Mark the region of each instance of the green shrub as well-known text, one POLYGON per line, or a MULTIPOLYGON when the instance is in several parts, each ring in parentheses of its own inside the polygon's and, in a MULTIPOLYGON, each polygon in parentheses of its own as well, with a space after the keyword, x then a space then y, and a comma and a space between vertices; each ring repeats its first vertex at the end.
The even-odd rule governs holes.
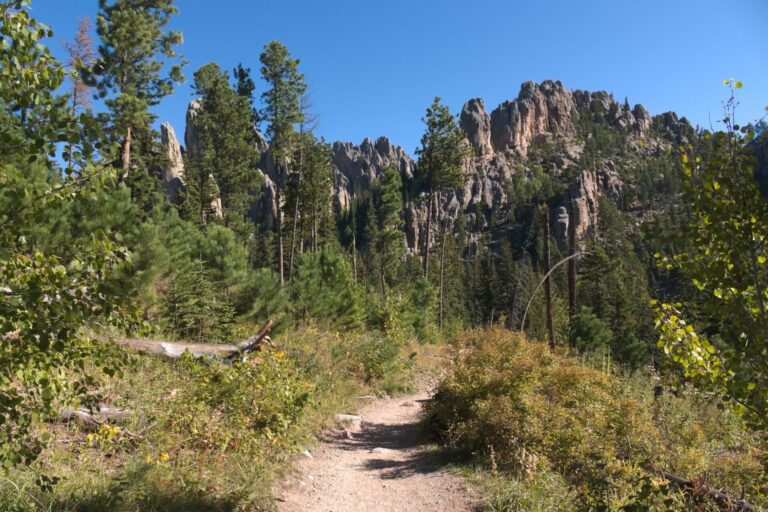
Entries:
MULTIPOLYGON (((523 335, 500 330, 468 332, 460 349, 460 356, 448 375, 442 380, 427 407, 427 424, 439 440, 473 454, 514 479, 523 482, 554 472, 562 478, 573 497, 575 510, 618 510, 636 503, 651 475, 646 468, 662 469, 694 479, 706 477, 708 484, 730 489, 738 494, 743 488, 752 499, 759 500, 765 491, 765 477, 759 440, 741 427, 738 420, 697 396, 683 390, 677 397, 671 394, 654 399, 652 382, 646 377, 643 381, 626 381, 579 364, 576 360, 553 353, 542 344, 528 342, 523 335), (738 454, 743 469, 738 469, 725 460, 738 454)), ((664 490, 660 503, 669 498, 680 506, 679 497, 673 491, 664 490)))

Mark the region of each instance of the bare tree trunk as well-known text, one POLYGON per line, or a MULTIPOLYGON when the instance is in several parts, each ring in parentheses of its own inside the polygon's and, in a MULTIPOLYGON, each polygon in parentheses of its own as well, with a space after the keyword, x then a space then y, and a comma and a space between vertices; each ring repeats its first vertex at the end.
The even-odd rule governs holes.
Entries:
POLYGON ((299 160, 297 173, 297 184, 295 192, 296 196, 294 201, 293 218, 292 235, 291 240, 288 273, 288 279, 291 280, 294 263, 295 247, 297 232, 299 213, 299 202, 301 181, 303 165, 303 148, 304 144, 303 137, 303 125, 302 123, 300 134, 299 160))
POLYGON ((383 258, 380 258, 380 282, 382 297, 386 297, 386 281, 385 277, 384 260, 383 258))
POLYGON ((440 261, 439 284, 439 328, 442 333, 443 327, 443 317, 444 295, 444 269, 445 247, 448 220, 443 223, 443 227, 441 239, 441 252, 440 261))
POLYGON ((353 231, 352 240, 352 245, 353 267, 353 272, 354 282, 357 283, 357 267, 356 244, 356 235, 355 231, 353 231))
MULTIPOLYGON (((551 277, 547 277, 545 281, 546 320, 549 337, 549 344, 553 349, 555 346, 555 340, 551 286, 551 277)), ((550 228, 549 207, 545 204, 545 227, 544 231, 545 235, 544 242, 545 274, 549 274, 551 262, 550 241, 550 228)))
POLYGON ((434 192, 430 192, 428 203, 428 211, 425 237, 424 270, 424 276, 428 278, 429 266, 430 240, 430 236, 432 216, 432 205, 434 196, 434 192))
POLYGON ((279 185, 276 188, 277 209, 276 220, 276 227, 278 238, 278 257, 279 261, 278 264, 279 268, 280 284, 281 288, 284 287, 285 281, 284 256, 284 245, 282 223, 281 189, 279 185))
POLYGON ((199 177, 200 181, 199 188, 200 210, 200 218, 201 226, 205 226, 206 222, 206 212, 205 187, 205 176, 201 171, 199 177))
POLYGON ((128 125, 126 134, 122 144, 122 153, 121 157, 122 161, 122 171, 120 177, 120 182, 124 181, 127 177, 130 169, 131 149, 132 131, 132 127, 128 125))
POLYGON ((317 211, 316 206, 313 202, 312 219, 312 251, 315 252, 318 250, 318 239, 317 216, 317 211))
MULTIPOLYGON (((576 279, 575 258, 571 258, 568 262, 567 273, 568 271, 568 302, 569 314, 572 318, 576 313, 576 279)), ((568 242, 569 256, 575 255, 576 251, 575 223, 574 206, 572 203, 569 215, 568 232, 568 242)))
POLYGON ((300 219, 300 223, 299 230, 300 234, 299 243, 299 253, 303 255, 306 235, 305 232, 305 217, 302 212, 300 219))

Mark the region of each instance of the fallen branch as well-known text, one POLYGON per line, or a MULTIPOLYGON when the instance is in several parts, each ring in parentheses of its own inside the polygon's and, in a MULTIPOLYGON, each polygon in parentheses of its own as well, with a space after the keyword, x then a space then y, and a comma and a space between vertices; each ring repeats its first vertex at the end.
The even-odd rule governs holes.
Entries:
MULTIPOLYGON (((65 423, 75 421, 85 426, 96 430, 109 421, 125 421, 131 416, 131 412, 126 410, 108 407, 100 407, 98 413, 92 414, 89 410, 82 408, 73 409, 71 408, 62 408, 59 412, 59 420, 65 423)), ((141 436, 123 428, 120 431, 131 437, 138 438, 141 436)))
POLYGON ((695 482, 691 480, 665 471, 648 468, 651 471, 658 474, 671 483, 692 494, 706 495, 712 498, 722 507, 730 512, 752 511, 758 508, 742 498, 736 499, 723 492, 711 488, 706 484, 695 482))
POLYGON ((231 361, 247 353, 260 350, 267 338, 268 333, 272 325, 272 321, 270 319, 257 334, 238 344, 210 344, 178 343, 137 338, 115 338, 114 341, 118 344, 132 350, 148 354, 174 358, 180 358, 186 351, 195 357, 214 357, 221 358, 231 361))

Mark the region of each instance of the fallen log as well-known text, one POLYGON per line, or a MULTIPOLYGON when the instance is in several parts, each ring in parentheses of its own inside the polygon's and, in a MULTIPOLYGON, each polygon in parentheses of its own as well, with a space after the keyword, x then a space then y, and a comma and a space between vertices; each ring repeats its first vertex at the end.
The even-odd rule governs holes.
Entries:
POLYGON ((267 339, 267 335, 272 325, 272 321, 270 319, 257 334, 238 344, 209 344, 179 343, 137 338, 113 338, 116 343, 131 350, 142 352, 147 354, 173 358, 178 358, 188 351, 193 357, 214 357, 226 359, 231 361, 247 353, 260 350, 267 339))
MULTIPOLYGON (((98 412, 92 413, 87 409, 83 408, 79 408, 75 409, 66 407, 59 410, 59 420, 64 423, 75 421, 85 426, 96 430, 108 422, 121 421, 127 420, 132 415, 131 411, 103 406, 99 408, 98 412)), ((126 429, 120 430, 130 437, 141 437, 126 429)))
POLYGON ((656 470, 652 468, 647 468, 653 472, 656 473, 671 483, 681 488, 684 492, 688 492, 694 495, 705 495, 715 500, 721 508, 730 512, 737 512, 758 510, 755 506, 742 498, 734 498, 722 491, 716 490, 703 483, 695 482, 689 479, 661 470, 656 470))

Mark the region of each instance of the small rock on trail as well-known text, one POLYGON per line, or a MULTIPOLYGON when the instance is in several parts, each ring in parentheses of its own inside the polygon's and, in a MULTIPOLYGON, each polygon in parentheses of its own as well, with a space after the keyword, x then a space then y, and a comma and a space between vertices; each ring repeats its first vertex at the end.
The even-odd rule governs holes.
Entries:
POLYGON ((414 407, 429 396, 425 392, 410 397, 374 401, 361 410, 362 421, 337 438, 318 445, 311 459, 304 458, 299 461, 296 481, 286 486, 281 493, 283 501, 278 507, 281 512, 460 512, 476 510, 478 502, 469 494, 461 478, 443 471, 435 459, 435 454, 417 444, 420 407, 414 407))

